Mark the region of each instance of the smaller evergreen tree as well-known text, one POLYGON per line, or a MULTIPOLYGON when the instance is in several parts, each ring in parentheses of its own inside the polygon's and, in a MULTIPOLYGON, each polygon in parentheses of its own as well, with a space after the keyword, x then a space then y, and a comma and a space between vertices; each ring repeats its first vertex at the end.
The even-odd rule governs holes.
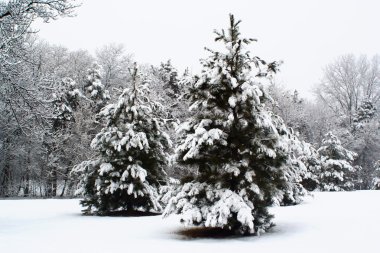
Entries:
POLYGON ((150 70, 149 77, 155 80, 156 87, 155 88, 155 95, 160 102, 166 107, 165 109, 168 113, 168 120, 173 123, 177 123, 186 119, 188 115, 187 110, 189 106, 187 102, 184 98, 184 96, 187 90, 188 86, 186 82, 191 78, 189 74, 186 71, 183 76, 179 76, 177 69, 171 64, 170 59, 166 63, 162 63, 159 67, 152 66, 150 70))
POLYGON ((356 188, 365 189, 371 189, 373 186, 373 180, 376 175, 376 172, 373 166, 379 158, 380 146, 380 123, 377 116, 377 112, 375 107, 369 99, 363 101, 357 110, 352 124, 351 132, 347 136, 345 142, 350 144, 350 148, 358 154, 358 156, 355 161, 356 164, 360 164, 362 167, 358 174, 360 181, 360 185, 356 188))
POLYGON ((110 104, 103 108, 99 115, 109 122, 96 136, 90 146, 98 152, 97 159, 85 161, 74 167, 73 172, 80 175, 80 187, 76 193, 84 195, 84 199, 81 203, 85 208, 84 213, 102 215, 117 211, 148 211, 161 212, 162 208, 158 200, 158 189, 161 184, 165 184, 167 179, 164 169, 167 163, 168 151, 171 144, 168 136, 162 129, 162 121, 160 115, 160 105, 150 100, 148 85, 141 77, 136 65, 131 70, 132 81, 130 89, 125 89, 115 104, 110 104))
POLYGON ((321 168, 321 159, 319 154, 315 148, 310 144, 308 143, 304 143, 303 148, 303 152, 300 156, 299 159, 303 162, 306 167, 306 173, 302 175, 302 181, 301 183, 306 190, 311 191, 315 190, 318 187, 319 183, 319 176, 321 168))
POLYGON ((179 97, 180 93, 179 81, 180 81, 178 77, 178 72, 176 68, 172 65, 170 60, 169 60, 165 63, 161 63, 159 70, 161 80, 163 81, 168 92, 168 94, 171 98, 175 98, 179 97))
POLYGON ((53 127, 55 130, 65 125, 65 123, 69 122, 73 120, 73 111, 76 110, 79 104, 79 100, 83 95, 78 88, 74 80, 70 78, 63 78, 57 92, 53 93, 53 106, 54 110, 53 127))
POLYGON ((313 179, 313 174, 312 174, 308 165, 306 157, 310 156, 310 144, 303 141, 299 139, 297 135, 294 133, 292 128, 288 128, 287 133, 288 131, 287 137, 291 153, 290 154, 291 167, 293 171, 292 176, 288 179, 291 183, 289 188, 285 192, 284 196, 280 204, 283 205, 295 205, 300 203, 303 201, 303 197, 308 194, 307 190, 304 186, 305 180, 313 179))
POLYGON ((375 106, 373 104, 370 100, 364 100, 357 110, 353 120, 356 127, 356 128, 359 127, 358 125, 364 122, 367 122, 375 116, 376 110, 375 106))
MULTIPOLYGON (((190 114, 188 110, 189 106, 189 102, 186 97, 191 80, 192 82, 192 77, 188 71, 185 71, 183 75, 178 75, 178 71, 172 65, 169 59, 168 63, 163 63, 158 67, 152 66, 148 73, 150 79, 154 80, 155 86, 155 93, 151 95, 155 96, 155 100, 159 101, 165 108, 167 127, 168 125, 167 131, 173 142, 176 143, 178 135, 174 131, 182 121, 183 122, 188 118, 190 114)), ((166 171, 171 177, 180 178, 182 175, 191 173, 185 166, 180 166, 176 163, 170 163, 166 171)))
POLYGON ((94 104, 94 112, 97 113, 105 106, 108 100, 110 100, 110 96, 109 92, 102 83, 101 80, 101 68, 98 64, 94 63, 92 67, 88 70, 87 75, 87 81, 84 88, 85 88, 86 95, 94 104))
POLYGON ((356 153, 348 150, 343 147, 337 136, 336 136, 330 132, 325 135, 325 138, 322 142, 322 146, 317 150, 321 157, 321 170, 319 178, 320 185, 319 186, 321 190, 326 191, 345 191, 354 189, 355 181, 355 174, 359 168, 353 166, 352 164, 356 156, 356 153))

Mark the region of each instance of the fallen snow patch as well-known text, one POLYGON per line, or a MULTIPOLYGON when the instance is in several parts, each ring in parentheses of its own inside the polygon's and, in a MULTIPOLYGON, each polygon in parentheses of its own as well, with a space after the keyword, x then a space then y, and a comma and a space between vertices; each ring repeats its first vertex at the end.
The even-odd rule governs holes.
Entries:
POLYGON ((221 252, 255 252, 276 253, 281 252, 302 253, 343 252, 347 253, 368 252, 377 252, 378 246, 378 228, 380 224, 380 191, 357 191, 355 192, 337 192, 315 193, 315 197, 307 199, 303 204, 289 207, 275 207, 270 210, 276 215, 274 221, 277 225, 269 232, 259 237, 228 237, 221 239, 207 238, 191 240, 180 233, 184 228, 180 225, 177 215, 163 220, 160 216, 136 217, 104 217, 82 216, 80 210, 79 200, 0 200, 0 252, 19 253, 23 252, 34 253, 78 253, 88 252, 92 253, 125 252, 137 251, 146 252, 221 252))

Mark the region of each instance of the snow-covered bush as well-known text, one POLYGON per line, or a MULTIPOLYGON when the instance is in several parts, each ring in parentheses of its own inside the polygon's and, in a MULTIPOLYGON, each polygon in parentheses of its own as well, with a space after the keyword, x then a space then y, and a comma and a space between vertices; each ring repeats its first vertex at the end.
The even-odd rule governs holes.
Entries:
POLYGON ((321 159, 317 151, 311 144, 303 142, 302 148, 302 153, 299 157, 299 158, 303 163, 306 167, 306 173, 302 174, 302 184, 305 189, 309 191, 313 191, 314 190, 318 187, 319 183, 319 176, 321 168, 321 159))
POLYGON ((287 138, 290 140, 288 142, 290 146, 291 154, 290 158, 292 162, 293 168, 293 177, 291 180, 292 184, 290 190, 286 191, 283 199, 280 204, 283 205, 293 205, 301 203, 303 199, 303 197, 307 195, 309 191, 315 190, 317 183, 317 178, 318 164, 320 160, 316 154, 317 154, 316 150, 308 143, 299 139, 298 135, 294 133, 292 128, 289 128, 287 138))
POLYGON ((338 191, 353 190, 355 183, 355 174, 359 168, 353 166, 352 163, 356 157, 356 153, 348 150, 343 147, 337 136, 336 136, 330 132, 325 135, 325 139, 322 141, 322 146, 317 150, 321 157, 321 169, 319 179, 320 184, 319 186, 321 190, 326 191, 338 191))
POLYGON ((160 105, 148 99, 148 84, 142 80, 136 66, 131 71, 132 80, 131 89, 125 89, 115 104, 110 104, 103 108, 99 115, 109 123, 96 135, 90 146, 97 151, 98 155, 95 160, 85 161, 74 167, 73 173, 79 174, 81 181, 78 193, 84 195, 83 206, 88 208, 83 212, 103 215, 114 211, 127 210, 162 212, 162 207, 158 200, 158 189, 161 184, 166 184, 167 178, 164 169, 167 163, 168 153, 171 144, 168 136, 162 129, 162 121, 160 115, 160 105))
POLYGON ((177 163, 192 166, 197 172, 193 178, 187 178, 183 185, 177 188, 166 209, 164 215, 174 213, 181 214, 184 224, 212 227, 218 227, 244 234, 259 234, 265 231, 272 225, 271 216, 266 208, 273 203, 281 204, 285 198, 295 201, 294 197, 299 195, 300 188, 299 165, 295 166, 295 158, 292 145, 291 134, 280 117, 267 110, 264 102, 270 98, 263 86, 277 69, 277 63, 268 63, 257 57, 252 57, 245 47, 253 40, 240 38, 239 25, 231 14, 229 31, 216 32, 216 40, 225 43, 226 52, 217 52, 210 50, 211 56, 203 62, 202 76, 197 77, 191 88, 190 95, 194 116, 179 126, 177 131, 181 139, 176 151, 177 163))

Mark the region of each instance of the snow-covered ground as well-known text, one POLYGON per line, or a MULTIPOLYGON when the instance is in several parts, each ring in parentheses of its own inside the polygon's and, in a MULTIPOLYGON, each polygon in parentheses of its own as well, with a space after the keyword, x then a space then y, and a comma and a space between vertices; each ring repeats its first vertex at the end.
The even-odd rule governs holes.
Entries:
POLYGON ((347 253, 354 252, 380 252, 379 234, 380 224, 380 191, 357 191, 355 192, 317 193, 302 204, 297 206, 272 208, 272 212, 276 215, 275 220, 276 225, 270 232, 258 237, 195 238, 184 236, 184 229, 178 222, 178 217, 163 219, 159 216, 141 217, 95 217, 81 216, 80 211, 79 200, 0 200, 0 253, 61 253, 130 252, 134 251, 145 252, 191 252, 195 253, 206 252, 221 253, 248 252, 268 253, 275 252, 309 253, 316 252, 320 253, 341 252, 347 253))

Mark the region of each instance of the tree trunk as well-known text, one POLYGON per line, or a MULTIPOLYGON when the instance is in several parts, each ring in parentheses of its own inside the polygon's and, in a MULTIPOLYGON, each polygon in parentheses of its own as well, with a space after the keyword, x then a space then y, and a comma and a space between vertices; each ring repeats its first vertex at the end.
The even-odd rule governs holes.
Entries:
POLYGON ((68 174, 69 176, 70 169, 71 168, 67 167, 64 173, 64 183, 62 191, 60 195, 60 197, 63 197, 67 186, 67 182, 69 177, 68 174))
POLYGON ((49 171, 47 179, 47 183, 46 196, 49 197, 56 197, 57 195, 57 173, 56 168, 53 168, 49 171))
POLYGON ((2 172, 1 178, 0 191, 0 196, 4 197, 8 197, 10 193, 9 192, 9 186, 10 182, 11 174, 8 162, 6 160, 6 163, 2 172))
MULTIPOLYGON (((29 195, 29 190, 30 182, 29 184, 30 178, 30 172, 31 160, 30 158, 31 148, 30 148, 29 148, 27 157, 27 161, 25 177, 24 182, 25 180, 24 189, 24 197, 28 197, 29 195)), ((31 147, 31 143, 29 141, 29 146, 31 147)))

